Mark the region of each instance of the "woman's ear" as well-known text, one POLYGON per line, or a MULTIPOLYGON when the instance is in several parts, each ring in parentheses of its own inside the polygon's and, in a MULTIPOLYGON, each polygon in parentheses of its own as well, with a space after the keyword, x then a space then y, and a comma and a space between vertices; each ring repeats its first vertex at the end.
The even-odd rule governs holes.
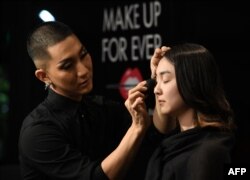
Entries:
POLYGON ((49 77, 47 75, 46 71, 42 69, 38 69, 35 71, 35 75, 38 79, 46 84, 47 84, 51 83, 49 77))

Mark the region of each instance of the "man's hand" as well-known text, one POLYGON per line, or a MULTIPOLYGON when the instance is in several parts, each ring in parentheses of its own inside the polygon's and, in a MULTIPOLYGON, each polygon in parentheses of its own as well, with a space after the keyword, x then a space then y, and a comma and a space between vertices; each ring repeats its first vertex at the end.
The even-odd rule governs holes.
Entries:
POLYGON ((146 81, 139 82, 136 86, 129 90, 127 100, 125 101, 125 105, 132 117, 133 123, 136 126, 141 128, 145 130, 149 127, 150 123, 149 117, 147 111, 147 109, 145 103, 145 95, 144 93, 147 89, 146 85, 146 81))
POLYGON ((163 46, 160 48, 156 48, 150 62, 151 76, 151 77, 153 80, 156 76, 156 69, 160 60, 169 49, 170 51, 170 47, 163 46))

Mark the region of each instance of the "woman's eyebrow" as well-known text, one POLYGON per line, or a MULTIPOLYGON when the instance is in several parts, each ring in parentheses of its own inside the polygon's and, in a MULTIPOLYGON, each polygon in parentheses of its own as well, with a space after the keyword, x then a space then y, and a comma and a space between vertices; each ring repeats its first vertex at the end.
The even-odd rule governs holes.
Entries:
POLYGON ((163 71, 159 72, 159 73, 161 76, 165 74, 171 74, 171 72, 167 70, 163 71))

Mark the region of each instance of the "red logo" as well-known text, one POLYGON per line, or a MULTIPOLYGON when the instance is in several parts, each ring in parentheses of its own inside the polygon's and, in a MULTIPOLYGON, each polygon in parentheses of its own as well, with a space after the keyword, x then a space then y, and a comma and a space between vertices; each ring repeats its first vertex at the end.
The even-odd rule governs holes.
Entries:
POLYGON ((119 89, 121 96, 125 99, 127 99, 128 95, 128 93, 129 89, 130 89, 135 86, 140 82, 143 80, 142 76, 138 68, 133 68, 135 69, 129 68, 128 68, 123 75, 120 81, 119 89))

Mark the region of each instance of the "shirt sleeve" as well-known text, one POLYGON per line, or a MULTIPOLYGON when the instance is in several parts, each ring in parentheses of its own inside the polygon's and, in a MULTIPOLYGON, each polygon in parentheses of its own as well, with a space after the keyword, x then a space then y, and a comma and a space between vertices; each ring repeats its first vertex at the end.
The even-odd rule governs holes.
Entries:
POLYGON ((87 156, 83 156, 81 152, 77 148, 72 146, 72 144, 68 143, 67 140, 54 124, 39 124, 32 126, 30 126, 23 130, 20 140, 19 144, 20 148, 20 152, 25 159, 28 164, 32 166, 39 171, 48 179, 52 179, 83 180, 104 180, 108 179, 104 173, 98 161, 92 162, 87 156))

